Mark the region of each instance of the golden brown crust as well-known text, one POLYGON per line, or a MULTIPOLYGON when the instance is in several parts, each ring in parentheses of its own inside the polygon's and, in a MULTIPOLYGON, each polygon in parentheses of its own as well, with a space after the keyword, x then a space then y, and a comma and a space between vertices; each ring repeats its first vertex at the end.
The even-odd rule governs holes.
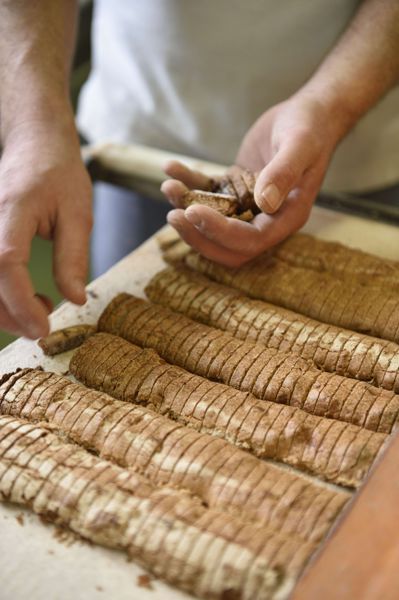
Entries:
POLYGON ((192 321, 186 317, 165 308, 125 294, 115 309, 111 305, 105 309, 99 320, 98 329, 120 336, 136 344, 156 350, 169 363, 176 364, 194 373, 232 386, 243 391, 250 392, 260 399, 292 405, 313 414, 349 422, 374 431, 390 433, 399 418, 399 397, 388 390, 380 389, 364 382, 345 378, 335 374, 320 371, 307 361, 297 355, 280 352, 256 343, 240 340, 226 333, 192 321))
POLYGON ((255 458, 221 439, 189 429, 147 408, 115 400, 104 393, 88 389, 59 375, 31 369, 27 369, 12 375, 0 388, 0 412, 28 419, 35 422, 48 422, 53 430, 103 458, 145 475, 155 485, 164 485, 186 489, 198 496, 207 506, 237 514, 246 521, 262 523, 272 529, 314 541, 321 539, 349 497, 348 493, 334 491, 311 480, 255 458))
POLYGON ((86 385, 100 389, 119 399, 143 404, 199 431, 207 432, 220 437, 239 447, 249 450, 255 456, 277 460, 335 483, 355 487, 359 485, 385 441, 386 435, 369 431, 351 424, 311 415, 297 408, 258 400, 253 396, 189 373, 178 367, 170 365, 149 350, 143 350, 141 356, 137 352, 137 347, 119 338, 105 334, 97 334, 77 350, 70 364, 71 372, 86 385), (125 358, 121 361, 120 356, 122 352, 125 358), (367 456, 363 449, 367 445, 367 456), (107 350, 112 345, 112 353, 107 350))
POLYGON ((180 265, 157 273, 146 287, 146 293, 150 300, 187 316, 206 325, 224 330, 240 339, 255 341, 268 347, 287 352, 292 352, 314 362, 318 368, 345 376, 369 382, 378 387, 399 393, 399 346, 395 343, 368 336, 326 324, 263 301, 251 299, 238 290, 214 282, 197 273, 180 265))

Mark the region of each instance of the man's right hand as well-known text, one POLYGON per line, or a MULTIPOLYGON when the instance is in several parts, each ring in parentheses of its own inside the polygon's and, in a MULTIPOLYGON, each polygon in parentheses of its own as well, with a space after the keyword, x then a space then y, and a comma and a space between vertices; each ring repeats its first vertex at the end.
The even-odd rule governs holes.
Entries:
POLYGON ((92 223, 91 200, 91 186, 88 174, 81 160, 79 146, 73 123, 50 123, 33 122, 23 123, 8 136, 0 162, 0 328, 15 334, 35 338, 48 334, 48 302, 36 295, 28 271, 28 265, 32 240, 35 235, 53 240, 53 272, 56 283, 62 295, 67 299, 77 304, 82 304, 86 301, 85 286, 88 262, 88 245, 92 223))

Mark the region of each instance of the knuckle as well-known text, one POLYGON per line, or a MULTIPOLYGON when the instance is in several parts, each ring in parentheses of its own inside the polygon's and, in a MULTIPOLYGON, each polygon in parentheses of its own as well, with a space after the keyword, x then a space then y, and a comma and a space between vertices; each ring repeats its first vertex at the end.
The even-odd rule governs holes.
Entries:
POLYGON ((19 258, 18 251, 14 248, 0 248, 0 271, 3 272, 8 270, 14 266, 19 262, 19 258))
POLYGON ((276 179, 277 185, 286 188, 290 187, 294 184, 298 177, 298 167, 291 162, 285 162, 281 169, 280 173, 277 174, 276 179))

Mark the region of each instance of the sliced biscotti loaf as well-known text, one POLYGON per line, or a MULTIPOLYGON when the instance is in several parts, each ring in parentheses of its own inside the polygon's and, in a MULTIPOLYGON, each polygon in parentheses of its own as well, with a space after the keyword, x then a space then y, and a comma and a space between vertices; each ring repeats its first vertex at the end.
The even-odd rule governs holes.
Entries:
POLYGON ((100 318, 98 325, 99 330, 115 334, 141 346, 153 348, 169 363, 176 364, 192 372, 253 394, 260 399, 294 406, 316 415, 349 422, 372 430, 388 433, 395 427, 399 413, 399 396, 387 390, 377 388, 364 382, 321 371, 302 358, 291 353, 283 353, 253 342, 239 340, 224 332, 193 321, 164 307, 150 303, 127 294, 119 294, 107 307, 100 318))
POLYGON ((322 272, 327 272, 344 279, 356 279, 357 282, 370 286, 374 285, 399 291, 399 262, 382 258, 342 244, 337 242, 322 240, 313 236, 301 233, 297 233, 282 242, 269 252, 279 259, 294 266, 310 269, 322 272))
POLYGON ((153 409, 197 430, 211 433, 249 451, 256 456, 276 460, 318 476, 328 481, 354 487, 358 486, 383 446, 387 436, 346 423, 311 415, 297 408, 258 400, 251 395, 208 380, 165 362, 153 351, 140 349, 117 337, 106 334, 96 334, 77 350, 70 364, 71 372, 86 385, 102 390, 121 400, 143 403, 153 409))
MULTIPOLYGON (((338 242, 323 240, 307 234, 298 233, 291 236, 262 255, 266 265, 270 257, 274 257, 289 265, 331 274, 338 278, 356 282, 361 285, 374 286, 399 291, 399 262, 382 258, 342 244, 338 242)), ((184 243, 174 230, 167 229, 156 236, 164 259, 167 263, 174 264, 183 262, 187 254, 192 251, 188 245, 184 243)))
POLYGON ((123 550, 133 559, 158 577, 199 597, 221 599, 226 597, 227 590, 236 597, 251 600, 261 591, 261 598, 273 598, 275 594, 287 588, 287 593, 315 548, 314 544, 271 531, 267 527, 245 522, 224 511, 219 511, 205 507, 199 498, 184 490, 154 486, 147 478, 102 460, 76 445, 61 440, 45 427, 31 424, 15 417, 0 416, 0 499, 28 506, 36 513, 55 523, 69 528, 83 537, 98 544, 123 550))
POLYGON ((145 407, 116 400, 104 393, 88 389, 60 375, 33 369, 25 369, 4 377, 0 387, 0 413, 26 418, 32 422, 48 422, 52 429, 99 456, 144 475, 154 484, 183 488, 200 497, 207 506, 233 512, 246 521, 263 523, 273 529, 316 542, 323 537, 350 496, 348 492, 337 490, 273 464, 261 461, 219 438, 187 428, 145 407))
POLYGON ((156 274, 148 284, 145 291, 150 300, 202 323, 228 332, 240 339, 253 341, 284 352, 292 352, 312 361, 320 369, 368 382, 380 387, 399 393, 399 345, 394 343, 326 324, 269 303, 253 299, 236 289, 216 283, 190 269, 181 266, 167 268, 156 274))
POLYGON ((239 268, 228 268, 212 262, 194 253, 188 253, 184 260, 187 265, 214 280, 241 290, 251 297, 263 300, 299 313, 320 321, 399 343, 399 294, 391 289, 360 284, 354 280, 337 278, 334 274, 294 266, 268 255, 262 255, 239 268))

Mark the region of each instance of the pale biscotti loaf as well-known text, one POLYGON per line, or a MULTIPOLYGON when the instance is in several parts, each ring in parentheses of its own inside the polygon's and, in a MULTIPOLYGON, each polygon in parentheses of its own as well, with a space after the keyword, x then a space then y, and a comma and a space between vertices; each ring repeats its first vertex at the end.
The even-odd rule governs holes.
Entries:
POLYGON ((387 390, 377 388, 369 384, 318 370, 310 363, 297 355, 280 352, 253 342, 239 340, 224 332, 192 321, 186 317, 161 306, 155 305, 127 294, 119 294, 107 307, 100 318, 97 328, 120 336, 141 346, 154 348, 169 363, 176 364, 192 372, 253 394, 260 399, 295 406, 313 414, 348 422, 376 431, 388 433, 395 427, 399 414, 399 396, 387 390))
POLYGON ((219 436, 261 458, 273 459, 316 475, 328 481, 347 486, 358 487, 386 440, 386 435, 360 428, 351 424, 315 416, 293 407, 258 400, 251 395, 191 374, 178 367, 168 364, 152 351, 139 349, 118 337, 105 334, 96 334, 77 350, 70 364, 71 372, 86 385, 102 390, 121 400, 142 403, 190 427, 219 436))
POLYGON ((284 352, 292 352, 312 361, 318 367, 329 372, 335 372, 341 375, 369 382, 378 387, 399 393, 399 345, 394 343, 322 323, 272 304, 250 298, 238 290, 214 282, 200 274, 182 266, 166 268, 156 274, 148 284, 145 291, 150 300, 202 323, 228 332, 240 339, 253 341, 284 352))
POLYGON ((88 389, 60 375, 27 368, 4 377, 0 387, 0 412, 38 422, 48 422, 52 429, 99 456, 144 475, 154 484, 186 489, 200 497, 204 505, 237 514, 245 521, 263 523, 275 531, 279 531, 311 541, 320 541, 350 496, 349 492, 333 489, 317 481, 256 458, 219 438, 189 429, 147 408, 116 400, 104 393, 88 389))
POLYGON ((298 233, 285 240, 269 252, 281 260, 292 265, 322 272, 328 272, 345 279, 355 279, 360 283, 370 286, 376 285, 382 288, 388 288, 399 291, 399 262, 382 258, 344 245, 340 243, 322 240, 307 234, 298 233))
POLYGON ((270 599, 283 589, 288 592, 315 548, 314 544, 271 531, 266 527, 244 522, 230 514, 205 507, 199 499, 188 492, 166 487, 157 488, 146 478, 95 456, 75 445, 62 441, 47 429, 14 417, 0 416, 0 499, 28 506, 35 512, 60 525, 65 526, 89 540, 102 545, 123 550, 133 559, 155 575, 182 589, 204 598, 224 599, 227 594, 249 600, 256 597, 270 599))

